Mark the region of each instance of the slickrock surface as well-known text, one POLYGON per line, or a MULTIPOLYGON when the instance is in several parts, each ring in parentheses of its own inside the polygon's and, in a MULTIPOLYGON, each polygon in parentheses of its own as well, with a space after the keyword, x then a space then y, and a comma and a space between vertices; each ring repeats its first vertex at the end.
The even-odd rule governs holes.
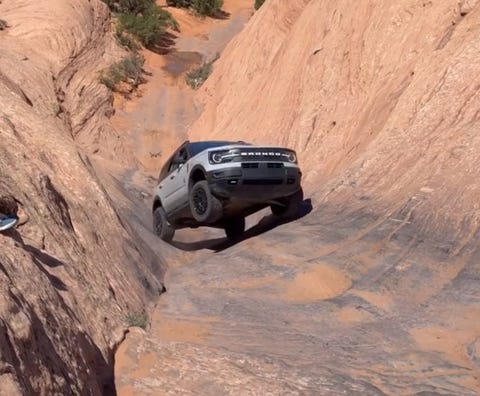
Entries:
POLYGON ((241 33, 228 44, 198 99, 205 111, 188 131, 191 139, 229 138, 296 147, 305 176, 304 216, 290 224, 278 224, 266 213, 250 220, 246 239, 232 246, 216 231, 180 233, 173 245, 186 251, 184 261, 171 264, 166 280, 167 291, 156 310, 150 334, 130 334, 118 353, 117 384, 121 394, 224 395, 330 395, 335 394, 386 395, 477 395, 480 391, 479 341, 480 337, 480 237, 479 170, 480 4, 476 1, 379 1, 267 0, 241 33))
POLYGON ((17 200, 22 226, 0 235, 0 394, 112 394, 116 385, 119 394, 286 395, 360 394, 365 395, 475 395, 480 393, 480 203, 479 167, 480 7, 479 1, 379 1, 268 0, 229 44, 214 65, 214 73, 199 93, 195 104, 184 82, 184 72, 203 57, 211 57, 243 26, 254 0, 225 1, 225 9, 231 13, 225 20, 199 20, 184 11, 174 11, 184 28, 169 56, 146 54, 150 85, 141 88, 141 96, 119 107, 111 128, 112 99, 97 81, 97 71, 123 54, 113 43, 107 9, 99 0, 2 1, 0 15, 10 25, 0 33, 0 208, 12 196, 17 200), (179 231, 171 247, 150 234, 149 193, 162 160, 186 137, 193 139, 228 138, 287 145, 297 149, 304 174, 305 196, 300 219, 281 225, 265 212, 249 218, 246 238, 232 246, 218 230, 179 231), (113 352, 124 333, 126 315, 141 314, 161 292, 165 260, 169 265, 166 288, 147 331, 132 330, 116 355, 114 385, 113 352))
POLYGON ((10 26, 0 32, 0 196, 13 196, 19 203, 22 222, 29 220, 16 229, 0 234, 0 395, 109 394, 113 392, 113 351, 122 338, 128 314, 140 314, 161 293, 163 269, 161 254, 142 242, 121 211, 116 211, 97 177, 87 155, 96 152, 108 158, 123 154, 122 143, 105 118, 111 110, 111 95, 98 82, 97 71, 121 55, 110 33, 109 11, 100 0, 45 0, 31 1, 9 0, 0 3, 0 17, 10 26))

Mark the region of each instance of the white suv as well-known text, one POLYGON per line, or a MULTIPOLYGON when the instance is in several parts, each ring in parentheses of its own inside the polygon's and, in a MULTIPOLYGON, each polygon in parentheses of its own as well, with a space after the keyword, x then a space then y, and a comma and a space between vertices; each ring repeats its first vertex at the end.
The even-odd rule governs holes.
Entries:
POLYGON ((154 193, 153 210, 153 227, 156 234, 162 239, 168 241, 172 240, 175 230, 180 228, 206 226, 223 228, 228 238, 232 240, 238 239, 245 231, 245 217, 270 205, 273 214, 283 218, 292 218, 297 215, 300 204, 303 200, 303 192, 301 186, 301 172, 298 166, 296 153, 291 149, 276 147, 259 147, 243 142, 215 141, 191 142, 187 141, 180 146, 162 168, 154 193))

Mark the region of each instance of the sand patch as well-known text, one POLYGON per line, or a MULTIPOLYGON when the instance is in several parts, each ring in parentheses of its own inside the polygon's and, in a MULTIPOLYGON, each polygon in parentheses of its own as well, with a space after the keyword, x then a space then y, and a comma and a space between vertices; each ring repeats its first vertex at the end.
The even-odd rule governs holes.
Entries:
POLYGON ((450 361, 463 366, 463 365, 470 366, 472 365, 471 359, 469 358, 467 349, 468 345, 471 341, 471 335, 464 331, 450 329, 437 326, 431 326, 429 327, 417 328, 410 331, 410 333, 420 348, 424 350, 440 352, 448 356, 449 360, 450 361))
MULTIPOLYGON (((466 306, 463 308, 451 306, 445 306, 444 311, 437 316, 444 323, 448 323, 446 327, 440 326, 431 326, 412 329, 410 333, 420 348, 424 350, 440 352, 446 355, 453 362, 460 365, 470 367, 478 372, 478 367, 469 354, 469 350, 480 337, 480 309, 472 306, 466 306)), ((480 382, 478 377, 475 379, 477 388, 480 389, 480 382)), ((475 352, 474 355, 478 356, 475 352)))
POLYGON ((264 277, 239 280, 234 282, 226 282, 222 284, 223 288, 240 289, 263 289, 270 286, 282 286, 283 284, 282 280, 278 276, 274 275, 270 275, 264 277))
POLYGON ((157 338, 166 341, 189 342, 203 342, 210 333, 210 323, 206 321, 202 323, 187 321, 183 320, 175 321, 170 320, 166 321, 159 320, 156 325, 155 333, 157 338))
POLYGON ((157 354, 153 352, 149 352, 141 356, 136 365, 135 365, 137 369, 132 372, 131 376, 138 378, 144 378, 149 376, 151 372, 159 362, 157 354))
POLYGON ((297 274, 292 282, 287 283, 286 288, 287 299, 296 302, 307 302, 328 299, 342 294, 351 287, 351 280, 344 274, 340 271, 323 264, 316 266, 308 271, 297 274))
POLYGON ((366 311, 362 309, 357 309, 353 307, 346 307, 341 309, 337 314, 339 320, 344 323, 348 324, 352 324, 364 322, 369 321, 372 317, 372 315, 366 311))
POLYGON ((117 394, 120 396, 136 396, 138 392, 137 391, 134 386, 128 385, 123 386, 117 387, 117 394))

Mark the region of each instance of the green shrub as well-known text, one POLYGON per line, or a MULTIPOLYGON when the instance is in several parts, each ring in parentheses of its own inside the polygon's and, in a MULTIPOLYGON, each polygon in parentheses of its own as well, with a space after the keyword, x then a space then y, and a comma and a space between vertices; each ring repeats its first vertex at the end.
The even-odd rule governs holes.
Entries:
POLYGON ((181 8, 188 8, 191 6, 192 0, 167 0, 166 2, 168 6, 171 6, 181 8))
POLYGON ((213 71, 213 61, 209 62, 206 62, 199 67, 187 73, 186 80, 187 84, 193 89, 198 89, 207 79, 213 71))
POLYGON ((154 5, 145 12, 141 14, 125 13, 118 15, 121 30, 126 31, 137 37, 142 44, 146 47, 153 46, 160 43, 167 28, 171 27, 172 28, 178 30, 178 24, 171 14, 167 11, 156 5, 154 5))
POLYGON ((135 313, 127 316, 126 321, 128 326, 131 327, 139 327, 143 329, 146 329, 148 324, 148 315, 145 313, 135 313))
POLYGON ((121 81, 129 84, 133 87, 137 87, 141 83, 142 79, 143 67, 145 60, 143 56, 137 53, 134 53, 118 62, 113 64, 107 69, 102 71, 99 79, 102 84, 106 85, 109 89, 114 90, 121 81))
POLYGON ((255 0, 255 10, 257 10, 262 6, 265 1, 266 0, 255 0))
POLYGON ((223 5, 223 0, 167 0, 167 5, 176 7, 189 8, 193 9, 196 12, 201 15, 212 16, 217 16, 220 12, 223 5))
POLYGON ((131 51, 134 52, 139 50, 140 46, 137 41, 133 35, 125 31, 122 26, 118 25, 115 34, 118 44, 126 49, 131 51))
POLYGON ((0 30, 3 30, 8 27, 8 23, 5 20, 1 19, 0 20, 0 30))
POLYGON ((193 0, 192 7, 195 11, 201 15, 203 15, 214 16, 218 14, 221 9, 223 5, 223 0, 193 0))
POLYGON ((113 12, 122 13, 131 13, 136 14, 145 12, 149 9, 155 4, 155 0, 103 0, 109 7, 113 12))
POLYGON ((138 43, 135 42, 134 36, 145 46, 154 46, 160 43, 167 28, 179 29, 178 23, 168 11, 157 5, 155 0, 103 0, 117 16, 119 20, 119 24, 117 28, 116 35, 118 41, 120 45, 131 50, 135 51, 139 49, 138 43))

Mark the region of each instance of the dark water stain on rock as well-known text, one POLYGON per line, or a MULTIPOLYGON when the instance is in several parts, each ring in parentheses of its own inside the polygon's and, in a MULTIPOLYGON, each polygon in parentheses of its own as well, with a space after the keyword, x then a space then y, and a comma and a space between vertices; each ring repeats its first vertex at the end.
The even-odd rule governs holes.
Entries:
POLYGON ((167 63, 164 69, 168 72, 176 78, 190 69, 194 66, 201 63, 203 59, 202 55, 200 53, 192 51, 173 51, 166 55, 167 63))

